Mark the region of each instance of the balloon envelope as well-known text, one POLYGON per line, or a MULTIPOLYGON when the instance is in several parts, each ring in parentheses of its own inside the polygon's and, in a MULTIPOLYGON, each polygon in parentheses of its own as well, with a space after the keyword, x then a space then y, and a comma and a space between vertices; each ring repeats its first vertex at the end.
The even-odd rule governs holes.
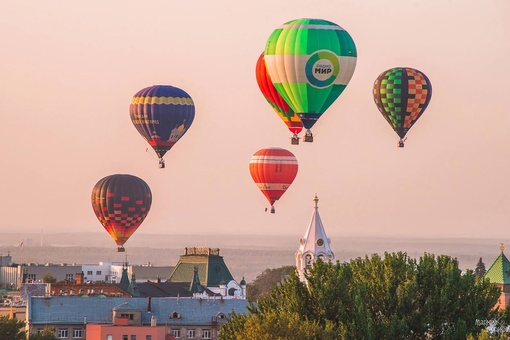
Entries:
POLYGON ((279 117, 287 126, 290 131, 295 134, 299 134, 303 130, 303 125, 300 119, 283 99, 274 86, 267 72, 264 60, 264 54, 262 53, 257 60, 256 69, 256 77, 258 85, 264 97, 279 117))
POLYGON ((138 131, 154 150, 160 159, 160 164, 164 163, 162 159, 166 152, 172 148, 183 135, 187 132, 193 121, 195 113, 195 107, 192 98, 183 90, 176 87, 165 85, 157 85, 145 88, 137 92, 132 99, 130 107, 130 116, 133 124, 138 131))
POLYGON ((305 19, 291 20, 272 32, 266 44, 264 56, 267 69, 273 84, 288 105, 297 113, 306 129, 310 129, 321 116, 338 97, 342 93, 352 77, 356 65, 357 53, 355 44, 349 33, 335 23, 320 19, 305 19))
POLYGON ((409 130, 421 116, 427 107, 431 99, 432 89, 430 81, 426 75, 420 71, 409 67, 397 67, 385 71, 378 76, 374 83, 373 90, 373 98, 379 110, 390 125, 402 140, 409 130))
POLYGON ((277 200, 281 197, 293 182, 298 172, 298 163, 296 157, 290 151, 280 148, 272 147, 259 150, 252 157, 250 161, 250 173, 254 181, 272 207, 277 200))
POLYGON ((145 219, 150 209, 152 201, 152 195, 149 186, 141 179, 135 176, 127 174, 115 174, 103 178, 97 182, 92 191, 91 200, 94 212, 102 225, 119 247, 120 252, 124 244, 137 229, 145 219))

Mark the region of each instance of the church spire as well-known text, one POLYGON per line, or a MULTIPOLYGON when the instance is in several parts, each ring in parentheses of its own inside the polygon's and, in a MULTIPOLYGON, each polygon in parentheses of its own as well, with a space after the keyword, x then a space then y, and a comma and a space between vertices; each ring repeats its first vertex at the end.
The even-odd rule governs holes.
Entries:
POLYGON ((296 254, 296 265, 299 277, 301 281, 306 282, 305 275, 306 269, 312 266, 314 262, 320 259, 323 261, 334 261, 334 254, 331 250, 330 245, 330 240, 327 236, 318 211, 318 204, 319 200, 316 193, 313 199, 314 204, 314 208, 311 220, 304 236, 300 241, 300 246, 296 254))
POLYGON ((195 294, 199 294, 203 293, 204 289, 205 288, 201 285, 198 273, 198 266, 195 265, 194 270, 194 274, 193 279, 190 285, 189 291, 195 295, 195 294))
POLYGON ((123 265, 121 279, 119 283, 120 287, 125 290, 127 290, 130 284, 130 283, 128 275, 128 265, 127 260, 123 265))
POLYGON ((132 275, 131 281, 127 290, 128 293, 133 297, 139 297, 140 295, 140 293, 137 286, 135 275, 133 272, 132 275))

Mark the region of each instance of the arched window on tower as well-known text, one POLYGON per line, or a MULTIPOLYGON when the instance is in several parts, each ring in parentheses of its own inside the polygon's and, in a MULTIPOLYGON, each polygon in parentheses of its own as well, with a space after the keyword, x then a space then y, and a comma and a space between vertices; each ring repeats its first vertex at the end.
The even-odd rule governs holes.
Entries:
POLYGON ((312 265, 312 256, 309 254, 308 253, 305 257, 305 263, 306 267, 311 267, 312 265))
POLYGON ((325 256, 322 254, 318 256, 318 260, 319 259, 324 262, 325 262, 325 256))

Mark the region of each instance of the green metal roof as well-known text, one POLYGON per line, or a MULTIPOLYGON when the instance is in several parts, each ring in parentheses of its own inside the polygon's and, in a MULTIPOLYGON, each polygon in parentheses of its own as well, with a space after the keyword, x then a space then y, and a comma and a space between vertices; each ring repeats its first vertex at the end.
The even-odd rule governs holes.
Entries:
POLYGON ((181 255, 180 259, 173 272, 168 280, 170 282, 182 282, 191 283, 193 280, 195 267, 197 267, 199 279, 201 284, 206 287, 213 287, 218 286, 222 283, 226 284, 232 280, 234 280, 222 257, 217 255, 197 255, 193 254, 191 255, 181 255))
POLYGON ((491 266, 485 274, 484 277, 489 279, 491 283, 506 284, 510 284, 510 262, 507 258, 502 251, 498 257, 491 266))

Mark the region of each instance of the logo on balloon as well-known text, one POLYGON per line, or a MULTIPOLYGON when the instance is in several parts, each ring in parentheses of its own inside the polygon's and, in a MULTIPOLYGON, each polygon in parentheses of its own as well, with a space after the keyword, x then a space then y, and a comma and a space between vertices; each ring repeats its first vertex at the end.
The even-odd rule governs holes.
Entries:
POLYGON ((310 56, 306 64, 306 68, 305 70, 307 79, 310 84, 315 87, 322 88, 330 86, 334 82, 338 75, 339 71, 339 62, 337 56, 333 53, 329 51, 324 51, 317 52, 310 56))

